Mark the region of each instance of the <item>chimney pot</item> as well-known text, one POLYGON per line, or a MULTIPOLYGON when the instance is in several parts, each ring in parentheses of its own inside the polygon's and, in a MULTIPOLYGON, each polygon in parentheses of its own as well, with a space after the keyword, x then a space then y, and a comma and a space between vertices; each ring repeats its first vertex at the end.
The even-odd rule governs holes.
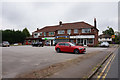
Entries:
POLYGON ((61 22, 60 20, 59 25, 62 25, 62 21, 61 22))
POLYGON ((96 29, 96 18, 94 18, 94 26, 96 29))
POLYGON ((36 29, 39 30, 39 28, 36 29))

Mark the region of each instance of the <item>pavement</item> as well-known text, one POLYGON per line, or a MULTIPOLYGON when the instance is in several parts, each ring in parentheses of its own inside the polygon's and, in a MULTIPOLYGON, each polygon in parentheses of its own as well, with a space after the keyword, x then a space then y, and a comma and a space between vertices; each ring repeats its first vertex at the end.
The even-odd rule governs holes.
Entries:
MULTIPOLYGON (((54 46, 37 47, 27 46, 13 46, 9 47, 2 47, 2 77, 5 78, 13 78, 17 75, 27 72, 29 72, 33 70, 42 69, 52 64, 53 64, 66 61, 67 60, 73 59, 81 56, 85 56, 85 54, 81 54, 65 53, 56 53, 55 49, 54 51, 54 46)), ((106 48, 95 48, 93 47, 89 48, 88 46, 87 50, 87 54, 97 51, 105 51, 108 49, 106 48)))

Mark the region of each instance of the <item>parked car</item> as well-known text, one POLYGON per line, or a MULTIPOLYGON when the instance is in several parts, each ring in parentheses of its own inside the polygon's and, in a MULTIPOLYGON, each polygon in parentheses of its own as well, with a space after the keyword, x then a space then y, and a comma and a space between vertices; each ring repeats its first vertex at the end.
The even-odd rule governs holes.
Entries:
POLYGON ((38 47, 42 46, 41 47, 45 46, 43 44, 43 42, 33 42, 32 44, 33 48, 34 46, 38 47))
POLYGON ((15 46, 20 45, 17 43, 12 44, 15 46))
POLYGON ((77 46, 74 44, 70 42, 59 42, 55 47, 56 52, 58 53, 62 51, 65 52, 72 52, 76 54, 82 53, 86 52, 86 48, 82 46, 77 46))
POLYGON ((103 42, 99 45, 102 47, 109 47, 109 43, 107 42, 103 42))
POLYGON ((3 41, 2 43, 2 47, 9 47, 10 45, 8 41, 3 41))

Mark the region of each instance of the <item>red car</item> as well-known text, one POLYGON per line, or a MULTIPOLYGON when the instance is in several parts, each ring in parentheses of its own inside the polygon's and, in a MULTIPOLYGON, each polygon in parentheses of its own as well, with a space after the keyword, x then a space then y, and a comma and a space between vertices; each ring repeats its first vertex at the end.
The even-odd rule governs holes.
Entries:
POLYGON ((77 54, 81 53, 86 52, 86 48, 82 46, 76 46, 70 42, 59 42, 55 47, 56 52, 58 53, 62 51, 65 52, 72 52, 76 54, 77 54))

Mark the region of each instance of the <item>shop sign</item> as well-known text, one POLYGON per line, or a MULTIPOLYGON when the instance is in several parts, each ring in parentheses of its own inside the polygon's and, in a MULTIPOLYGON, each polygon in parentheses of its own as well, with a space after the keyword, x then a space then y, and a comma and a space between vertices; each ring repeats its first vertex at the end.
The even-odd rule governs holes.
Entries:
POLYGON ((59 39, 69 39, 69 36, 57 36, 54 38, 59 39))
POLYGON ((115 35, 112 35, 112 38, 115 38, 115 35))
POLYGON ((95 36, 93 35, 79 35, 75 36, 70 36, 70 38, 95 38, 95 36))
POLYGON ((52 40, 56 38, 54 37, 44 37, 46 38, 42 38, 42 40, 52 40))

